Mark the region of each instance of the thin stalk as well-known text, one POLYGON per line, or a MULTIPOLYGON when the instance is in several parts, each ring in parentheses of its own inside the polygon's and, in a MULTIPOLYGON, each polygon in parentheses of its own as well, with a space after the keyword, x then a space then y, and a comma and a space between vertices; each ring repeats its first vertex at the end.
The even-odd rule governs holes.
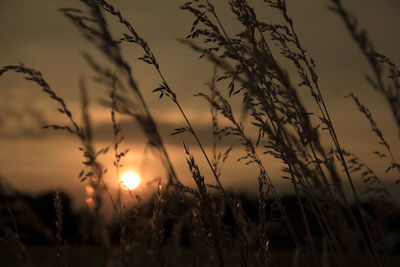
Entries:
MULTIPOLYGON (((301 45, 298 37, 294 29, 293 21, 287 16, 286 10, 283 10, 284 16, 290 27, 292 32, 295 39, 295 43, 301 53, 303 57, 303 62, 306 64, 307 68, 311 75, 313 83, 318 93, 319 99, 322 105, 323 109, 319 108, 325 118, 326 117, 328 124, 327 126, 332 137, 341 161, 341 163, 344 169, 353 194, 355 198, 357 207, 363 222, 364 227, 365 227, 370 245, 371 246, 373 255, 372 256, 371 251, 368 246, 364 237, 353 214, 353 212, 349 211, 351 217, 362 239, 364 247, 375 265, 378 258, 373 242, 372 236, 361 207, 360 201, 357 193, 349 170, 346 162, 344 158, 343 153, 338 138, 328 111, 323 97, 318 84, 317 77, 314 71, 306 57, 305 52, 301 45)), ((346 206, 350 206, 349 205, 343 193, 342 196, 346 203, 346 206)))

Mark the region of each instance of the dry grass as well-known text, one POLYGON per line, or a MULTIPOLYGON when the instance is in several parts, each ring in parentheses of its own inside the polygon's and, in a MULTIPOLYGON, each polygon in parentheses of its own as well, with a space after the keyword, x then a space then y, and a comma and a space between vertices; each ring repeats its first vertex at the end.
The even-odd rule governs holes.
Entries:
MULTIPOLYGON (((108 148, 97 150, 93 143, 93 135, 84 80, 80 84, 82 95, 82 126, 76 121, 63 99, 58 96, 38 71, 21 65, 4 66, 0 70, 0 76, 10 71, 24 74, 26 79, 34 81, 61 107, 57 110, 68 119, 68 125, 49 125, 45 127, 68 132, 80 139, 85 168, 80 175, 81 180, 93 188, 90 216, 93 237, 101 249, 104 265, 125 266, 151 264, 158 266, 194 265, 211 266, 278 266, 282 263, 271 239, 276 225, 284 226, 295 249, 289 266, 390 266, 390 247, 381 246, 385 237, 378 230, 389 223, 389 218, 396 210, 396 204, 384 184, 372 169, 342 147, 320 86, 315 61, 306 53, 284 0, 265 0, 265 5, 281 14, 282 24, 264 23, 246 0, 227 0, 234 18, 241 24, 241 31, 233 35, 228 34, 217 10, 211 0, 195 0, 182 4, 181 9, 192 14, 194 18, 191 30, 184 43, 198 52, 215 66, 214 75, 209 83, 209 91, 198 93, 198 97, 204 98, 211 108, 210 121, 213 131, 212 154, 207 152, 184 110, 177 94, 169 85, 156 58, 149 45, 116 8, 104 0, 81 0, 82 9, 61 9, 62 13, 72 22, 110 63, 104 67, 89 55, 84 56, 100 81, 110 89, 110 105, 113 134, 114 165, 118 176, 121 162, 128 151, 119 148, 124 139, 118 119, 118 113, 130 115, 140 126, 147 138, 149 146, 161 161, 167 175, 165 180, 160 180, 148 214, 142 210, 147 205, 131 195, 131 201, 137 203, 133 211, 125 212, 122 206, 120 192, 114 198, 103 178, 106 171, 98 160, 98 156, 107 152, 108 148), (144 54, 139 59, 152 66, 160 78, 160 86, 154 90, 163 102, 165 98, 175 104, 186 125, 173 131, 173 135, 190 134, 196 141, 215 181, 213 185, 208 184, 188 147, 183 144, 188 166, 195 183, 194 189, 182 184, 174 169, 160 133, 149 108, 132 74, 132 69, 121 50, 123 45, 136 45, 144 54), (258 170, 257 211, 256 218, 251 218, 239 198, 226 190, 220 179, 223 174, 221 166, 229 155, 230 149, 219 153, 219 141, 227 136, 234 136, 242 148, 243 156, 238 159, 240 163, 254 166, 258 170), (298 216, 291 214, 279 194, 266 164, 269 158, 279 159, 283 166, 283 179, 290 181, 296 196, 295 205, 298 216), (119 230, 112 234, 100 212, 104 195, 111 201, 119 230), (244 113, 251 119, 251 126, 239 120, 231 99, 235 97, 242 99, 244 113), (299 97, 301 90, 307 90, 318 108, 318 114, 312 115, 299 97), (358 178, 368 186, 369 203, 362 203, 354 183, 358 178), (124 36, 114 37, 108 26, 107 20, 117 20, 123 28, 124 36), (387 211, 379 226, 374 217, 382 211, 385 205, 387 211), (182 238, 187 234, 191 249, 182 246, 182 238), (355 205, 351 204, 345 188, 350 188, 355 205), (136 249, 140 243, 148 245, 145 252, 136 249), (270 45, 277 45, 280 54, 273 54, 270 45), (258 132, 255 141, 248 132, 258 132), (329 150, 321 144, 328 142, 332 145, 329 150), (112 239, 118 239, 119 247, 114 244, 112 239), (319 120, 314 125, 312 117, 319 120), (227 124, 219 124, 220 118, 227 124), (374 211, 366 210, 369 205, 374 211), (286 72, 294 68, 294 73, 286 72)), ((392 61, 375 50, 372 42, 339 0, 332 0, 330 8, 340 16, 372 69, 372 76, 368 78, 373 88, 385 96, 400 130, 400 72, 392 61)), ((389 160, 388 172, 400 171, 400 167, 388 143, 369 111, 354 94, 350 94, 358 108, 368 120, 386 153, 375 153, 389 160)), ((69 263, 65 253, 69 250, 62 235, 63 219, 62 204, 57 191, 54 201, 56 212, 56 257, 58 266, 65 266, 69 263)), ((6 206, 14 225, 15 243, 21 256, 26 257, 11 210, 6 206)))

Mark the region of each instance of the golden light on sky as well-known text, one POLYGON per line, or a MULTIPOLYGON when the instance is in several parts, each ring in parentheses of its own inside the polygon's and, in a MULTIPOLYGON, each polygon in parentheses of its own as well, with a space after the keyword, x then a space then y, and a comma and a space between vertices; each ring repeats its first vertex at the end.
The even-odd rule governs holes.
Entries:
POLYGON ((141 178, 139 174, 135 172, 127 172, 123 174, 122 173, 120 180, 120 182, 123 188, 127 190, 133 190, 137 188, 140 184, 141 182, 141 178))
MULTIPOLYGON (((387 168, 383 159, 379 159, 371 152, 379 150, 379 144, 367 121, 358 111, 353 102, 344 96, 354 92, 370 110, 386 138, 392 147, 399 147, 396 125, 385 99, 364 78, 371 70, 338 16, 326 8, 326 1, 305 0, 301 1, 290 1, 288 8, 296 23, 296 28, 307 52, 315 61, 323 94, 342 146, 356 154, 389 184, 393 182, 393 174, 384 172, 387 168)), ((79 1, 62 0, 56 1, 42 0, 39 6, 36 1, 22 0, 1 0, 0 5, 0 24, 8 27, 0 27, 0 51, 8 51, 1 55, 1 66, 23 62, 26 66, 38 69, 54 91, 63 98, 74 115, 79 118, 81 103, 78 83, 82 77, 86 79, 90 102, 89 112, 92 118, 95 148, 108 147, 113 139, 110 110, 96 100, 109 98, 104 86, 91 81, 92 73, 82 55, 82 51, 90 52, 101 64, 105 62, 75 27, 58 9, 67 7, 80 8, 79 1)), ((59 187, 80 199, 85 199, 88 194, 79 179, 74 178, 82 169, 78 141, 72 136, 56 131, 42 129, 43 125, 64 123, 64 115, 54 111, 56 106, 37 86, 24 80, 21 75, 7 74, 0 76, 0 171, 14 188, 26 192, 37 193, 59 187)), ((165 73, 165 77, 181 100, 181 105, 209 154, 212 150, 211 119, 208 104, 193 95, 209 88, 204 84, 210 80, 214 65, 206 60, 198 60, 199 54, 179 40, 186 37, 193 22, 192 17, 182 11, 174 1, 118 1, 117 9, 121 10, 150 46, 165 73), (159 8, 153 9, 156 2, 159 8)), ((135 59, 143 54, 139 48, 126 43, 122 51, 127 60, 132 66, 132 72, 154 117, 179 178, 185 184, 193 184, 182 147, 182 140, 190 146, 207 181, 212 183, 213 178, 194 139, 189 135, 169 135, 176 129, 186 125, 178 109, 166 99, 160 99, 153 91, 160 81, 153 68, 135 59)), ((400 37, 395 26, 399 24, 400 1, 353 0, 345 2, 373 41, 376 49, 395 62, 400 62, 400 37)), ((139 166, 143 161, 151 173, 141 172, 146 181, 156 177, 166 177, 157 160, 148 160, 146 135, 142 135, 131 118, 120 116, 119 121, 125 138, 121 146, 130 150, 125 159, 132 166, 139 166)), ((257 186, 257 168, 236 162, 243 154, 240 144, 235 146, 224 166, 222 177, 224 185, 240 191, 255 190, 257 186)), ((266 156, 264 161, 273 180, 286 190, 293 186, 285 179, 281 179, 281 164, 266 156)), ((241 26, 235 23, 226 1, 215 1, 218 9, 227 24, 227 30, 233 34, 242 30, 241 26)), ((262 19, 269 23, 280 20, 279 14, 268 15, 264 1, 251 1, 262 19)), ((317 114, 318 110, 307 90, 300 90, 300 97, 310 112, 317 114)), ((250 125, 250 118, 243 117, 246 132, 256 140, 258 131, 250 125)), ((133 182, 123 181, 122 177, 111 176, 112 185, 130 187, 133 182)), ((112 168, 113 157, 111 153, 101 158, 102 163, 112 168)), ((221 150, 225 150, 232 144, 237 144, 238 140, 233 137, 222 144, 221 150)), ((121 30, 119 23, 110 23, 116 39, 121 30)), ((328 140, 325 144, 328 150, 332 145, 328 140)), ((241 103, 240 99, 232 97, 237 103, 241 103)), ((296 71, 290 77, 295 79, 296 71)), ((314 123, 319 123, 317 115, 314 123)))

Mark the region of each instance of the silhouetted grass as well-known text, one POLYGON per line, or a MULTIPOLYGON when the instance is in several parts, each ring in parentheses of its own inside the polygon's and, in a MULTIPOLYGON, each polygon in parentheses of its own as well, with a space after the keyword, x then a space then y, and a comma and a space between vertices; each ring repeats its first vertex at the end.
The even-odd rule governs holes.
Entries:
MULTIPOLYGON (((211 62, 215 70, 206 92, 197 93, 211 109, 210 118, 213 137, 212 154, 208 153, 181 104, 177 92, 169 86, 155 55, 148 44, 119 10, 105 0, 81 0, 82 9, 65 8, 60 11, 71 21, 108 61, 109 65, 102 65, 89 55, 85 55, 88 64, 97 75, 97 80, 109 87, 111 118, 113 133, 114 164, 118 179, 121 162, 128 151, 120 148, 123 138, 118 120, 118 113, 130 115, 145 133, 148 145, 160 160, 166 173, 166 179, 160 179, 153 199, 145 201, 130 191, 132 210, 122 208, 120 190, 115 198, 103 178, 106 171, 97 159, 99 155, 107 153, 108 148, 97 150, 94 145, 87 95, 83 79, 80 84, 82 103, 82 126, 76 121, 64 100, 55 93, 39 71, 20 65, 3 66, 0 70, 0 76, 10 71, 24 74, 26 79, 34 81, 48 96, 60 105, 58 111, 68 118, 68 125, 49 125, 44 127, 68 132, 80 139, 85 168, 78 177, 93 189, 88 203, 91 208, 87 213, 88 231, 102 256, 102 265, 125 266, 151 264, 157 266, 195 265, 210 266, 280 266, 284 264, 295 266, 391 266, 390 251, 395 248, 387 247, 384 240, 384 229, 398 209, 385 185, 370 167, 361 162, 358 157, 342 147, 323 95, 324 89, 320 86, 316 63, 303 46, 285 0, 264 0, 267 7, 280 13, 282 20, 279 24, 264 23, 246 0, 228 0, 227 7, 241 27, 235 34, 229 34, 220 18, 219 12, 211 0, 192 0, 181 5, 181 9, 193 15, 194 19, 190 32, 182 42, 200 53, 200 57, 211 62), (132 69, 122 52, 122 46, 135 44, 144 54, 138 59, 153 66, 161 85, 154 90, 162 101, 166 98, 174 103, 185 124, 171 133, 178 136, 187 133, 193 137, 216 183, 208 184, 188 147, 183 144, 186 159, 195 187, 184 185, 177 175, 151 112, 132 74, 132 69), (244 198, 227 191, 220 179, 223 174, 221 166, 229 155, 230 148, 221 153, 218 146, 220 140, 228 136, 235 136, 243 154, 238 160, 240 164, 253 165, 258 171, 257 177, 245 177, 258 180, 256 201, 247 207, 244 198), (266 163, 271 157, 281 162, 283 173, 281 178, 289 181, 296 195, 289 201, 280 196, 266 163), (117 223, 110 228, 100 212, 104 195, 111 201, 117 223), (318 108, 318 114, 312 114, 298 96, 305 89, 318 108), (354 184, 358 178, 367 186, 368 201, 363 203, 354 184), (117 20, 123 28, 123 36, 113 36, 107 22, 112 19, 117 20), (250 123, 241 122, 232 98, 241 99, 243 113, 250 119, 250 123), (284 239, 289 250, 283 254, 292 261, 279 260, 279 238, 284 239), (355 201, 354 206, 345 192, 349 188, 355 201), (277 55, 270 49, 273 44, 278 47, 277 55), (255 131, 258 137, 254 140, 249 133, 255 131), (328 142, 331 148, 321 145, 328 142)), ((372 68, 373 76, 368 79, 372 86, 385 96, 400 128, 399 71, 390 59, 376 52, 371 41, 339 0, 332 0, 332 10, 339 15, 372 68), (390 71, 386 80, 384 66, 390 71)), ((65 253, 75 248, 66 244, 63 235, 63 206, 57 190, 54 200, 55 214, 56 259, 58 266, 66 266, 69 262, 65 253)), ((387 154, 376 152, 378 156, 387 158, 390 162, 387 172, 400 168, 386 139, 369 111, 354 94, 350 94, 360 111, 365 115, 387 154)), ((15 243, 21 256, 26 254, 18 232, 18 228, 5 193, 3 193, 15 236, 15 243)))

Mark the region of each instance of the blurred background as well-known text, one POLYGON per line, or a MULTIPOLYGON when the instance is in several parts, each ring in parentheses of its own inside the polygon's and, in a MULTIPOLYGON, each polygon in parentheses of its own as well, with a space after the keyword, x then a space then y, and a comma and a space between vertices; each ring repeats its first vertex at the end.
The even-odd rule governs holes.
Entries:
MULTIPOLYGON (((300 1, 288 1, 288 12, 293 17, 298 34, 308 51, 315 61, 322 91, 343 148, 356 154, 382 178, 390 191, 396 178, 384 172, 388 163, 371 152, 382 149, 367 121, 351 100, 344 97, 350 93, 355 93, 370 110, 397 157, 400 146, 394 120, 383 97, 374 91, 364 78, 370 71, 365 60, 347 32, 337 15, 328 10, 328 1, 304 0, 300 1)), ((93 81, 93 74, 81 54, 89 53, 100 62, 105 62, 58 9, 66 7, 79 7, 78 1, 62 0, 55 1, 1 0, 0 5, 0 66, 23 63, 28 67, 40 70, 52 89, 65 100, 76 119, 80 121, 80 95, 77 82, 82 78, 86 81, 91 100, 89 109, 92 116, 96 149, 112 146, 112 129, 110 117, 110 108, 101 104, 101 100, 108 99, 109 89, 93 81)), ((57 106, 34 83, 24 80, 20 74, 8 73, 0 78, 0 171, 11 186, 18 190, 32 194, 53 190, 58 186, 72 196, 72 206, 84 206, 85 186, 78 179, 83 159, 78 147, 80 141, 64 132, 41 129, 45 124, 65 124, 65 118, 56 111, 57 106)), ((166 79, 179 98, 186 113, 209 151, 212 139, 210 110, 206 101, 193 95, 200 92, 207 92, 207 83, 211 78, 213 66, 181 41, 189 32, 194 17, 178 8, 184 1, 139 0, 135 1, 111 1, 126 17, 148 43, 159 62, 166 79)), ((160 129, 180 179, 185 184, 192 185, 191 176, 187 169, 182 141, 190 146, 209 184, 214 182, 191 136, 183 134, 179 136, 169 136, 175 128, 184 127, 184 122, 175 105, 167 99, 160 99, 152 90, 158 87, 160 80, 151 66, 137 60, 143 53, 135 46, 123 45, 123 53, 133 67, 133 74, 160 129)), ((377 49, 396 63, 400 62, 400 37, 398 33, 400 2, 396 0, 349 0, 344 3, 367 30, 377 49)), ((119 116, 125 138, 120 148, 130 149, 123 161, 123 171, 134 171, 139 173, 144 183, 166 176, 161 165, 146 147, 140 127, 128 117, 119 116)), ((222 168, 222 183, 233 191, 252 192, 256 190, 256 169, 236 160, 244 154, 236 139, 228 139, 221 144, 221 151, 234 144, 230 158, 222 168)), ((289 191, 289 183, 281 178, 280 164, 269 158, 263 158, 264 162, 279 190, 284 193, 289 191)), ((113 169, 113 154, 109 153, 100 159, 105 167, 110 169, 106 179, 113 191, 120 185, 113 169)), ((262 1, 250 1, 256 9, 259 18, 266 22, 277 22, 281 18, 268 10, 262 1)), ((239 31, 222 0, 216 6, 231 35, 239 31)), ((310 112, 317 111, 310 96, 305 89, 302 100, 310 112)), ((111 18, 110 23, 115 33, 121 33, 121 27, 111 18)), ((240 115, 240 103, 236 113, 246 122, 246 117, 240 115)), ((249 127, 248 132, 252 137, 256 136, 249 127)), ((325 142, 328 149, 332 144, 325 142)))

